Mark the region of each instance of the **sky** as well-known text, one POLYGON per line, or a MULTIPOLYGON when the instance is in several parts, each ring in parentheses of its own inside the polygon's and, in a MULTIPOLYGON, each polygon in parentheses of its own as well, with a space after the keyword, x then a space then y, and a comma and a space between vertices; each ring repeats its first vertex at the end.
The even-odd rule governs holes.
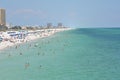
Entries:
POLYGON ((63 23, 63 25, 71 27, 75 27, 79 28, 83 27, 120 27, 120 0, 0 0, 0 8, 4 8, 6 11, 6 21, 8 24, 17 25, 46 25, 47 23, 51 23, 56 26, 59 22, 63 23))

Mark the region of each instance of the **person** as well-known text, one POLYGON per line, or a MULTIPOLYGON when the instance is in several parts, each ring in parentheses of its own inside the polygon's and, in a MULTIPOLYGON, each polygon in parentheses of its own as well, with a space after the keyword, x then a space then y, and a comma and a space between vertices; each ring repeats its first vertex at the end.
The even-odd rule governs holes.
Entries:
POLYGON ((15 48, 17 49, 17 45, 15 48))
POLYGON ((30 66, 29 62, 27 63, 25 63, 25 69, 26 69, 30 66))
POLYGON ((7 56, 10 57, 12 55, 10 54, 7 56))
POLYGON ((40 54, 40 52, 38 52, 38 57, 40 54))
POLYGON ((41 49, 41 47, 38 48, 41 49))
POLYGON ((22 55, 21 51, 20 54, 21 55, 22 55))
POLYGON ((53 54, 55 54, 55 51, 53 51, 53 54))
POLYGON ((42 68, 42 65, 40 65, 39 68, 42 68))
POLYGON ((31 44, 28 46, 31 47, 31 44))

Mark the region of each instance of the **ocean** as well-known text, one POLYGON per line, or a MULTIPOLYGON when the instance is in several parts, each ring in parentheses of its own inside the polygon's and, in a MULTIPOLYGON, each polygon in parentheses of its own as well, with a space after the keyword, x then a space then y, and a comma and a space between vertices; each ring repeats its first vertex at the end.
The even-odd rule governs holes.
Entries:
POLYGON ((67 31, 56 33, 56 34, 46 38, 39 39, 8 48, 1 51, 0 52, 0 80, 120 80, 120 28, 81 28, 79 29, 75 29, 67 31))

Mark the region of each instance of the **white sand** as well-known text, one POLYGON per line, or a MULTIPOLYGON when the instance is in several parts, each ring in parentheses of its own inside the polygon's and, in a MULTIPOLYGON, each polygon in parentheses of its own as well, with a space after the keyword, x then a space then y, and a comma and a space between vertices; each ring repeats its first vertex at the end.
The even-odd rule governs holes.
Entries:
MULTIPOLYGON (((10 39, 14 42, 8 41, 2 41, 0 44, 0 50, 2 50, 11 46, 17 45, 18 44, 23 43, 27 41, 27 42, 33 40, 40 38, 47 37, 53 35, 54 33, 66 30, 70 30, 70 28, 62 28, 58 29, 46 29, 44 30, 45 32, 37 34, 29 34, 26 38, 21 40, 22 39, 10 39), (47 31, 50 30, 50 32, 47 31)), ((3 35, 5 39, 6 35, 8 37, 5 33, 4 35, 3 35)), ((34 31, 27 31, 30 32, 36 32, 34 31)))

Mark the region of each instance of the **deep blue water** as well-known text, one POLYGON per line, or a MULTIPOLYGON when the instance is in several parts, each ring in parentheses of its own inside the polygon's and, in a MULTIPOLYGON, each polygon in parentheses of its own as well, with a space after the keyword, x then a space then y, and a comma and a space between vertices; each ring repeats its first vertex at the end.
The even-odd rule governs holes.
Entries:
POLYGON ((0 80, 120 80, 120 29, 118 28, 90 28, 92 29, 87 28, 83 28, 81 29, 77 29, 58 33, 50 37, 42 39, 40 39, 30 42, 23 44, 21 44, 16 50, 15 46, 4 50, 0 52, 0 80), (26 67, 27 62, 30 65, 26 67), (21 56, 20 52, 21 53, 23 54, 21 56))

